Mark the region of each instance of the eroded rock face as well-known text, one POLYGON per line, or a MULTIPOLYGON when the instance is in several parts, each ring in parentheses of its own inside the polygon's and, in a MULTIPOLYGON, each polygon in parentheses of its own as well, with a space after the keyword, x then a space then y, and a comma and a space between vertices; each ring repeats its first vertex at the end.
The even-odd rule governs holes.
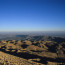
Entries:
POLYGON ((10 43, 6 45, 6 48, 9 49, 16 49, 16 46, 14 44, 10 44, 10 43))

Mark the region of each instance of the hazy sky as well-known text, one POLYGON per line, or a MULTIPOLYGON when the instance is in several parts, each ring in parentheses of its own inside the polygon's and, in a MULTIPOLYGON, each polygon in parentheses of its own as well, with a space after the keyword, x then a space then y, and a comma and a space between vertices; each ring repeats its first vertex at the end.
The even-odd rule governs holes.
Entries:
POLYGON ((0 31, 65 31, 65 0, 0 0, 0 31))

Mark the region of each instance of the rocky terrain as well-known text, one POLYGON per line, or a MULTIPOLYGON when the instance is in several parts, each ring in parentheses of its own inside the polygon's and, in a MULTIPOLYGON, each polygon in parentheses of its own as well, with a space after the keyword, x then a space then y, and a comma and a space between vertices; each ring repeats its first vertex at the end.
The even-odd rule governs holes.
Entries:
POLYGON ((16 36, 21 39, 17 40, 15 39, 11 40, 9 37, 7 40, 0 40, 0 65, 65 65, 65 38, 58 37, 44 36, 34 36, 22 35, 18 35, 16 36))

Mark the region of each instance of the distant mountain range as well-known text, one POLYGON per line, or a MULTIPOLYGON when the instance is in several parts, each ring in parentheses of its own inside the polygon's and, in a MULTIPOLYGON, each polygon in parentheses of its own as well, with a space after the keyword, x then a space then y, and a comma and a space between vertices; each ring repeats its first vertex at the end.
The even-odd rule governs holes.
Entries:
POLYGON ((65 42, 65 33, 64 32, 61 34, 61 32, 58 33, 58 32, 57 33, 56 32, 54 34, 50 32, 46 32, 46 33, 44 32, 44 33, 41 32, 38 32, 36 33, 36 32, 32 32, 32 33, 30 32, 28 33, 28 32, 27 33, 25 32, 25 33, 24 32, 21 33, 21 32, 18 33, 18 32, 15 32, 13 33, 13 32, 10 32, 10 33, 5 33, 4 31, 3 33, 0 33, 0 40, 30 40, 30 41, 36 40, 36 41, 39 41, 39 40, 49 40, 49 41, 55 41, 59 43, 59 42, 63 42, 64 41, 65 42), (44 34, 45 33, 45 34, 44 34))

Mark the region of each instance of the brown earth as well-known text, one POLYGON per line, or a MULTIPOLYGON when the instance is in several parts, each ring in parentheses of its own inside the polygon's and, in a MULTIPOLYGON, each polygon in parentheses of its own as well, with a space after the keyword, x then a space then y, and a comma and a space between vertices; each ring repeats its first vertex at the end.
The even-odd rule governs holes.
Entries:
POLYGON ((6 64, 11 65, 17 65, 15 64, 20 65, 65 65, 65 42, 57 43, 59 42, 53 41, 45 41, 47 40, 43 41, 41 40, 37 41, 33 40, 35 41, 24 40, 26 41, 17 40, 19 41, 15 40, 11 40, 9 41, 3 40, 1 40, 0 43, 0 65, 5 65, 3 64, 8 65, 6 64))

